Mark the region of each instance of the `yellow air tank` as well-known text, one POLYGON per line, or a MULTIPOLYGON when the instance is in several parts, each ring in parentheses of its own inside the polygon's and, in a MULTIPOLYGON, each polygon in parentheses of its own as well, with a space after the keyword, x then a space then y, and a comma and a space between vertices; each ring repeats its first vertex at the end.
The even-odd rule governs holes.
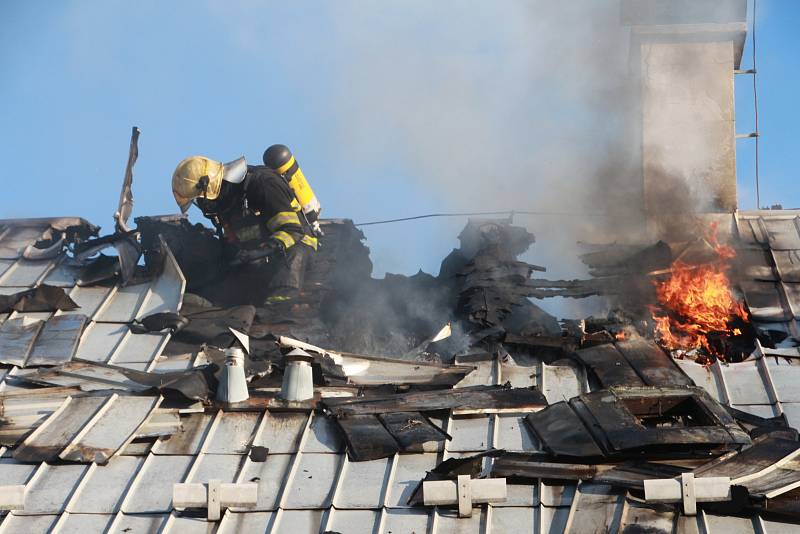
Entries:
POLYGON ((285 178, 292 189, 308 221, 312 224, 317 221, 321 210, 321 206, 292 153, 285 145, 276 144, 269 147, 263 154, 263 161, 266 166, 274 170, 285 178))

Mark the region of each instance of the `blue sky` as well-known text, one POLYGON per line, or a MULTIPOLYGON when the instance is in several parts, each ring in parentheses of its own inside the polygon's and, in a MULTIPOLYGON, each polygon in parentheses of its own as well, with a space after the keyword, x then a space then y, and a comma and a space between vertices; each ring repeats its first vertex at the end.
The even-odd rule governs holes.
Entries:
MULTIPOLYGON (((580 2, 557 13, 534 9, 525 2, 507 2, 499 15, 491 2, 464 1, 455 12, 438 3, 417 1, 267 2, 111 1, 68 2, 3 1, 0 6, 4 28, 0 35, 0 153, 6 190, 0 199, 0 217, 81 215, 110 231, 127 153, 131 125, 142 128, 134 183, 135 215, 174 213, 176 209, 168 185, 176 163, 191 153, 228 161, 242 155, 257 163, 267 145, 280 142, 292 147, 323 204, 325 216, 364 221, 448 210, 558 208, 581 211, 587 206, 562 204, 580 185, 563 178, 583 173, 605 151, 618 108, 603 103, 615 84, 595 55, 620 48, 616 37, 594 34, 603 22, 581 12, 580 2), (592 34, 591 46, 571 37, 592 34), (570 31, 556 27, 561 19, 571 22, 570 31), (572 146, 582 146, 579 157, 569 154, 572 146)), ((800 115, 797 106, 800 4, 791 0, 759 0, 758 32, 762 202, 800 208, 800 190, 794 185, 800 115)), ((454 245, 463 220, 436 219, 365 229, 378 273, 436 271, 440 261, 454 245)), ((752 140, 737 142, 740 206, 754 208, 752 140)), ((738 132, 752 131, 752 93, 749 76, 736 79, 738 132)), ((541 242, 559 235, 551 220, 536 220, 531 226, 541 242)), ((750 67, 749 39, 743 67, 750 67)))
MULTIPOLYGON (((800 3, 790 0, 758 0, 756 33, 760 138, 759 159, 762 207, 780 203, 785 208, 800 208, 800 189, 798 185, 797 158, 800 151, 800 139, 797 126, 800 122, 800 108, 793 102, 800 88, 800 74, 797 69, 800 52, 800 39, 798 32, 800 25, 800 3)), ((737 140, 737 171, 739 204, 742 209, 755 209, 755 144, 753 139, 737 140)), ((752 79, 750 75, 738 75, 735 80, 737 133, 749 133, 754 130, 752 79)), ((742 68, 752 68, 752 40, 749 34, 742 61, 742 68)), ((749 11, 752 16, 752 0, 749 11)))

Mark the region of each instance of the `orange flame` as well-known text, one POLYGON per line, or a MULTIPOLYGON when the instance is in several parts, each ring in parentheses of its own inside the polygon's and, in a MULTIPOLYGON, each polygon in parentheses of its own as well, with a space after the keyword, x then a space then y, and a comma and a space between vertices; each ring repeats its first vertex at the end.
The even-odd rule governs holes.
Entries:
POLYGON ((709 241, 719 258, 714 262, 697 265, 689 265, 679 260, 672 263, 670 276, 667 280, 655 282, 658 305, 650 308, 655 324, 656 337, 660 344, 668 349, 704 349, 710 354, 723 358, 709 343, 706 334, 713 332, 727 332, 731 335, 738 335, 737 329, 732 329, 727 325, 735 316, 747 321, 747 313, 743 305, 734 298, 727 273, 730 261, 735 255, 733 248, 716 242, 716 228, 712 226, 709 241))

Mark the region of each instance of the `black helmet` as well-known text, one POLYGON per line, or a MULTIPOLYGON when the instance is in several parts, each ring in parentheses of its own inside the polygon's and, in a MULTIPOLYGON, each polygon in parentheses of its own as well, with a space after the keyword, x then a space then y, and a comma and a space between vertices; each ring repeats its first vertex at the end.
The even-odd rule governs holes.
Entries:
POLYGON ((287 146, 280 144, 275 144, 266 149, 263 155, 263 161, 264 165, 274 170, 278 170, 285 166, 292 159, 292 154, 290 150, 287 146))

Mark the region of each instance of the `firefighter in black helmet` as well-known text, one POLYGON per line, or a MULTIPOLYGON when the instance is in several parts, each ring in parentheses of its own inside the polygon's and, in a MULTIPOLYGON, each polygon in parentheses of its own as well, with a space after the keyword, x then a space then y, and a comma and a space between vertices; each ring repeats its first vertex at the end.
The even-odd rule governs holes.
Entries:
POLYGON ((236 276, 246 280, 254 290, 264 289, 261 295, 253 295, 254 304, 270 303, 288 299, 302 287, 305 256, 317 248, 317 240, 310 225, 303 220, 301 207, 293 191, 282 176, 265 166, 248 166, 244 158, 225 164, 200 156, 192 156, 181 161, 173 174, 172 187, 176 201, 184 213, 194 203, 214 225, 227 246, 229 262, 240 271, 236 276))

